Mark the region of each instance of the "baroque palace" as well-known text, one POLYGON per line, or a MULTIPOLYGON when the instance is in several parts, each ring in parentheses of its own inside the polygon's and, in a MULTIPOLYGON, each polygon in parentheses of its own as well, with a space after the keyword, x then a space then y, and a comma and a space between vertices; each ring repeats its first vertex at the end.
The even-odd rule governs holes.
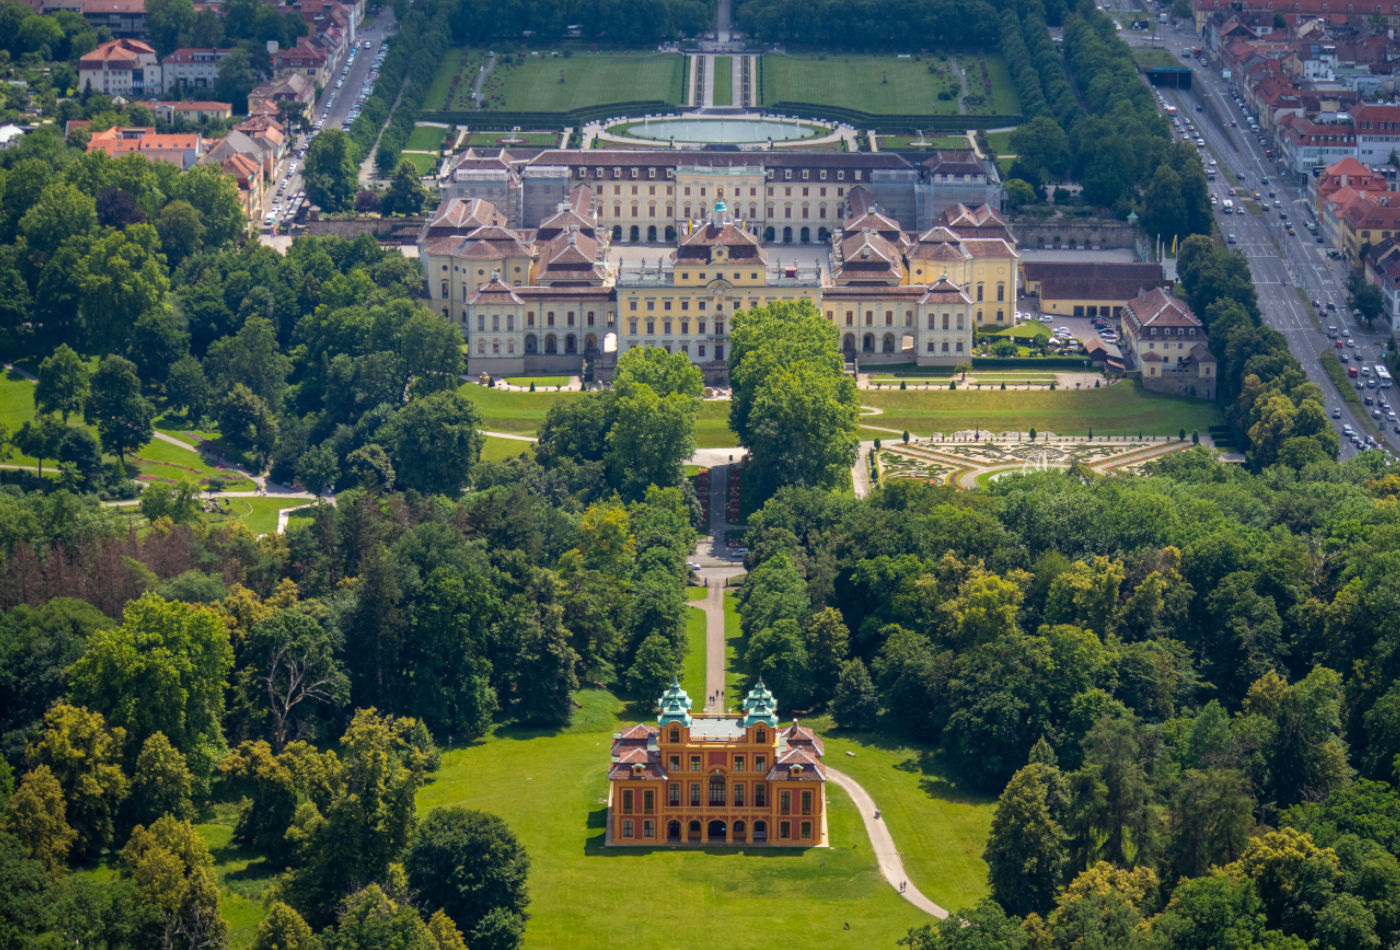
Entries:
POLYGON ((796 723, 780 729, 773 695, 759 681, 747 696, 740 715, 692 715, 689 695, 675 682, 661 698, 657 725, 637 724, 615 735, 611 749, 607 845, 712 844, 808 847, 826 844, 823 744, 812 732, 796 723))
POLYGON ((423 228, 419 247, 430 304, 460 328, 467 342, 470 373, 580 372, 586 365, 606 376, 619 355, 634 346, 655 346, 686 354, 711 380, 724 377, 729 321, 735 312, 780 301, 810 299, 837 328, 846 358, 867 363, 955 364, 969 357, 976 329, 1012 322, 1019 288, 1015 238, 992 203, 932 205, 952 195, 988 198, 987 176, 976 174, 979 164, 936 158, 937 177, 964 181, 906 182, 899 188, 877 179, 876 172, 920 174, 899 157, 836 153, 767 154, 630 152, 627 167, 598 165, 613 153, 576 153, 594 159, 577 167, 528 166, 508 180, 527 192, 528 200, 490 175, 479 181, 459 166, 446 199, 423 228), (632 225, 620 189, 661 189, 657 223, 632 225), (929 224, 910 232, 877 196, 929 224), (545 202, 532 190, 530 171, 549 172, 545 202), (716 155, 737 162, 769 162, 773 167, 714 163, 716 155), (534 228, 519 227, 518 215, 536 212, 534 228), (640 184, 613 185, 611 175, 640 184), (938 200, 927 189, 947 186, 938 200))

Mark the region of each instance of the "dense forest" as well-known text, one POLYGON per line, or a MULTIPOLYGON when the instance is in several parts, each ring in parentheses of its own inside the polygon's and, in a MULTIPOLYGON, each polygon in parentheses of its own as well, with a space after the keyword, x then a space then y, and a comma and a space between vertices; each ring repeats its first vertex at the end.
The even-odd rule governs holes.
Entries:
POLYGON ((309 946, 315 930, 327 947, 509 948, 518 944, 526 916, 528 860, 511 832, 492 817, 450 808, 415 820, 414 792, 434 771, 437 744, 469 742, 497 721, 558 728, 573 716, 573 691, 584 679, 647 700, 678 672, 685 650, 685 589, 698 505, 680 464, 692 453, 701 374, 682 356, 642 350, 622 360, 612 389, 557 408, 546 423, 538 458, 483 463, 477 410, 462 392, 459 332, 419 302, 419 266, 372 240, 301 239, 285 254, 247 243, 231 184, 215 172, 84 153, 42 130, 0 158, 0 277, 7 285, 3 348, 36 371, 33 420, 0 435, 0 455, 20 452, 59 477, 18 469, 0 472, 0 932, 0 946, 225 946, 208 847, 190 823, 214 807, 240 810, 235 840, 285 869, 257 947, 309 946), (253 471, 337 496, 278 535, 255 536, 239 523, 205 525, 191 484, 147 486, 137 527, 99 499, 134 495, 130 455, 151 440, 156 423, 215 432, 219 450, 253 471), (100 866, 116 872, 112 881, 79 872, 100 866))
POLYGON ((749 665, 796 707, 828 702, 839 724, 933 742, 960 781, 1001 795, 986 852, 994 901, 963 914, 975 928, 945 927, 910 938, 913 947, 1383 947, 1400 937, 1400 796, 1393 788, 1400 765, 1400 630, 1395 621, 1398 478, 1378 452, 1341 464, 1326 459, 1250 473, 1193 450, 1156 463, 1147 478, 1100 478, 1083 471, 1010 479, 977 493, 900 482, 862 502, 803 487, 783 489, 750 521, 749 577, 741 595, 749 665))

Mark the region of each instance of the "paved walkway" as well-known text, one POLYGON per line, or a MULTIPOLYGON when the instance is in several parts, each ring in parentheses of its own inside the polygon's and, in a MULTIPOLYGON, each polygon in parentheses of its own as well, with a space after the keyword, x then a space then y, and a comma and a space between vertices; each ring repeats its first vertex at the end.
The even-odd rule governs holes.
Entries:
POLYGON ((828 765, 824 765, 829 779, 849 794, 861 815, 882 875, 901 896, 917 908, 940 919, 948 917, 948 911, 927 898, 913 885, 909 883, 899 853, 883 820, 875 818, 876 803, 862 786, 849 776, 828 765))
POLYGON ((706 599, 691 606, 697 606, 704 612, 706 619, 706 703, 703 710, 707 713, 723 713, 726 703, 723 693, 725 686, 725 636, 723 606, 723 597, 725 590, 722 578, 708 588, 706 599))
POLYGON ((960 83, 960 90, 956 102, 960 116, 966 114, 967 108, 965 100, 968 94, 968 87, 966 74, 960 63, 956 57, 950 57, 949 62, 952 69, 958 78, 960 83))

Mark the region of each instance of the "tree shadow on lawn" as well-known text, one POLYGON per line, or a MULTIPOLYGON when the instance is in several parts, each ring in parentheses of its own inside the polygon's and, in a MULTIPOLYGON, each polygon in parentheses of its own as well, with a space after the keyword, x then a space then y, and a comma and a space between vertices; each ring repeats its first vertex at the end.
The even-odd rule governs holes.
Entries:
MULTIPOLYGON (((827 731, 832 738, 844 738, 888 752, 914 752, 892 766, 903 772, 921 774, 920 787, 930 798, 957 804, 972 805, 987 804, 994 799, 969 787, 960 786, 957 771, 940 749, 918 748, 923 744, 915 738, 897 733, 866 732, 838 727, 827 731)), ((840 758, 832 756, 830 760, 834 767, 840 768, 840 758)))

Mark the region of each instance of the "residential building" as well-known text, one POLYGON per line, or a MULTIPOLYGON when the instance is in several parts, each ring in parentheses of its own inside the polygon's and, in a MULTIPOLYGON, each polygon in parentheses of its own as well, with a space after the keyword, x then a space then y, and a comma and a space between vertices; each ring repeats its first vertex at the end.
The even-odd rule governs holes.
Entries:
POLYGON ((6 123, 0 126, 0 151, 6 150, 20 141, 28 130, 12 123, 6 123))
POLYGON ((1384 317, 1389 323, 1394 335, 1400 327, 1400 239, 1389 237, 1372 247, 1364 257, 1364 278, 1381 291, 1384 317))
POLYGON ((1129 370, 1137 373, 1146 389, 1213 400, 1216 390, 1216 359, 1210 349, 1205 329, 1186 303, 1160 286, 1129 301, 1123 309, 1121 348, 1129 370))
POLYGON ((113 96, 134 97, 163 93, 162 74, 158 58, 153 48, 143 41, 125 38, 102 43, 79 59, 79 87, 113 96))
POLYGON ((1146 291, 1168 285, 1160 263, 1041 261, 1022 261, 1020 268, 1024 293, 1038 296, 1040 312, 1065 316, 1099 316, 1120 318, 1126 304, 1146 291))
POLYGON ((1389 184, 1385 178, 1374 170, 1355 158, 1347 157, 1329 166, 1313 180, 1315 209, 1320 214, 1325 201, 1333 195, 1344 189, 1351 189, 1357 192, 1384 192, 1389 190, 1389 184))
POLYGON ((1285 115, 1278 120, 1278 140, 1287 169, 1296 174, 1306 174, 1316 167, 1330 165, 1346 157, 1355 157, 1357 144, 1355 125, 1351 116, 1346 113, 1321 113, 1311 120, 1296 114, 1285 115))
POLYGON ((303 115, 308 115, 315 99, 316 84, 304 74, 294 73, 260 84, 248 94, 249 115, 263 114, 277 116, 282 102, 292 102, 299 104, 303 115))
POLYGON ((163 122, 172 123, 178 119, 194 124, 206 121, 228 120, 232 117, 231 104, 226 102, 173 100, 156 100, 137 103, 150 109, 154 117, 163 122))
POLYGON ((82 0, 80 12, 89 25, 96 30, 107 29, 114 37, 143 38, 147 33, 145 0, 82 0))
POLYGON ((113 158, 129 154, 140 154, 153 161, 164 161, 183 169, 189 169, 203 156, 205 145, 199 133, 158 134, 153 127, 124 127, 119 126, 92 133, 87 148, 88 152, 103 151, 113 158))
POLYGON ((330 68, 326 51, 320 46, 314 38, 304 36, 299 38, 294 46, 288 49, 278 51, 273 57, 275 69, 280 76, 293 73, 302 75, 309 79, 315 86, 324 87, 327 83, 330 68))
POLYGON ((760 680, 743 701, 741 714, 692 714, 689 695, 675 682, 660 699, 656 725, 637 724, 614 735, 610 751, 609 792, 606 842, 609 846, 687 844, 799 847, 821 846, 826 843, 824 746, 820 738, 795 720, 785 728, 778 723, 775 698, 760 680))
POLYGON ((161 60, 161 72, 164 92, 168 93, 179 89, 190 90, 212 88, 217 78, 219 62, 233 50, 209 48, 181 48, 171 52, 161 60))
POLYGON ((1343 207, 1338 215, 1339 231, 1338 246, 1354 261, 1359 261, 1368 246, 1374 246, 1389 238, 1400 236, 1400 193, 1388 192, 1384 193, 1360 192, 1343 207))
POLYGON ((1356 157, 1363 163, 1374 165, 1387 163, 1400 152, 1400 105, 1391 104, 1385 105, 1361 104, 1351 110, 1356 124, 1356 157))

